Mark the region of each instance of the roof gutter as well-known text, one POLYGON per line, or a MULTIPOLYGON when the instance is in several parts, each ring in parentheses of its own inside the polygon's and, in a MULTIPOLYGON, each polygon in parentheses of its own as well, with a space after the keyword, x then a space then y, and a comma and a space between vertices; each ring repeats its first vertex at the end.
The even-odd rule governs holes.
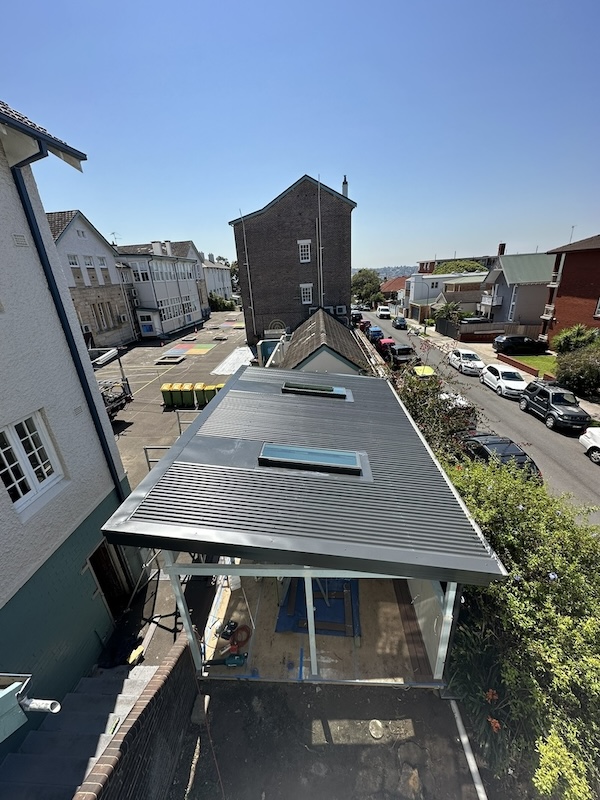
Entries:
POLYGON ((35 246, 39 258, 48 284, 49 290, 62 326, 65 337, 86 401, 112 479, 120 502, 125 500, 125 495, 109 445, 84 368, 66 312, 46 250, 32 204, 28 194, 21 168, 45 156, 47 152, 44 144, 38 140, 40 151, 17 165, 12 166, 11 171, 35 246))

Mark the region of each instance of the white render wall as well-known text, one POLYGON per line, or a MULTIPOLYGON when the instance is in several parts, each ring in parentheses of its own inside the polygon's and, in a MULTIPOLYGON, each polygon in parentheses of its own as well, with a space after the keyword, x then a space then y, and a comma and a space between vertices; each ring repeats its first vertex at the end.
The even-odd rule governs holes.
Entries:
POLYGON ((202 264, 208 292, 216 294, 225 299, 230 299, 233 291, 231 281, 231 275, 230 268, 219 263, 208 261, 203 261, 202 264))
MULTIPOLYGON (((2 147, 0 142, 0 375, 0 429, 25 418, 34 412, 41 411, 64 474, 64 478, 18 514, 4 488, 0 485, 0 601, 1 608, 114 488, 67 344, 2 147), (26 237, 27 246, 15 246, 14 234, 26 237)), ((121 479, 124 472, 72 303, 66 281, 31 171, 26 167, 23 172, 36 216, 85 369, 88 380, 93 389, 109 445, 121 479)))
POLYGON ((69 266, 67 257, 70 253, 77 255, 85 286, 92 286, 88 274, 91 268, 84 265, 84 256, 92 256, 98 285, 102 286, 105 282, 102 275, 102 269, 98 262, 98 257, 104 257, 106 261, 106 267, 109 271, 110 283, 120 285, 120 276, 115 265, 115 252, 102 237, 100 237, 81 215, 76 215, 56 242, 56 245, 69 288, 75 286, 72 270, 69 266), (77 230, 82 230, 86 233, 84 239, 77 234, 77 230))

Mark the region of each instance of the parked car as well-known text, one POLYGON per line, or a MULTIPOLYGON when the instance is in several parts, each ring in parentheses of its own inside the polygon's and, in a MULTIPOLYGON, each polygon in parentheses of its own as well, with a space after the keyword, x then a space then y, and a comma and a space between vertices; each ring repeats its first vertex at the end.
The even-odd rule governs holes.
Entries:
POLYGON ((448 363, 462 373, 473 375, 479 375, 485 365, 478 354, 468 349, 456 348, 450 352, 448 359, 448 363))
POLYGON ((460 320, 460 324, 482 324, 491 322, 488 317, 482 316, 473 316, 469 317, 465 317, 460 320))
POLYGON ((366 333, 370 341, 373 343, 378 339, 384 338, 384 332, 379 326, 375 325, 370 325, 366 333))
POLYGON ((600 464, 600 427, 588 427, 585 431, 579 438, 579 441, 585 449, 587 455, 593 463, 600 464))
POLYGON ((371 309, 370 305, 366 304, 363 304, 359 305, 358 309, 362 311, 370 311, 371 309))
POLYGON ((361 319, 359 323, 358 324, 360 330, 367 334, 369 329, 371 325, 371 321, 367 319, 361 319))
POLYGON ((357 325, 363 318, 363 316, 361 312, 357 310, 352 310, 351 313, 351 321, 353 325, 357 325))
POLYGON ((435 371, 431 366, 427 365, 418 365, 411 368, 414 376, 422 380, 435 380, 440 382, 439 377, 435 371))
POLYGON ((407 330, 408 326, 406 318, 402 316, 396 316, 392 322, 392 327, 402 330, 407 330))
POLYGON ((413 348, 409 345, 400 345, 396 344, 388 350, 391 369, 401 369, 411 364, 416 365, 421 364, 420 359, 413 348))
POLYGON ((466 456, 473 460, 482 460, 486 462, 494 462, 500 464, 506 464, 513 463, 518 467, 526 470, 529 476, 540 481, 542 477, 541 472, 531 457, 517 444, 507 437, 503 437, 490 433, 474 433, 462 438, 462 447, 466 456))
POLYGON ((385 336, 375 340, 374 344, 376 348, 383 358, 385 359, 389 358, 389 351, 396 343, 394 339, 385 336))
POLYGON ((531 412, 544 419, 546 426, 550 429, 557 427, 562 427, 573 430, 582 430, 589 425, 591 418, 589 414, 580 407, 577 399, 572 392, 561 387, 552 381, 534 380, 529 383, 523 391, 519 404, 522 411, 531 412))
POLYGON ((527 387, 527 382, 519 372, 513 368, 494 365, 486 365, 480 374, 480 382, 495 390, 499 396, 511 398, 520 398, 524 389, 527 387))
POLYGON ((381 319, 391 319, 391 313, 389 307, 386 305, 381 305, 377 307, 376 316, 381 319))
POLYGON ((443 391, 439 393, 439 398, 444 401, 446 405, 445 418, 445 424, 450 427, 455 436, 462 438, 469 433, 475 433, 478 421, 477 416, 477 409, 470 401, 461 394, 457 393, 443 391))
POLYGON ((497 353, 514 354, 540 354, 546 352, 547 348, 546 343, 532 339, 530 337, 519 335, 511 335, 503 334, 496 337, 493 342, 493 348, 497 353))

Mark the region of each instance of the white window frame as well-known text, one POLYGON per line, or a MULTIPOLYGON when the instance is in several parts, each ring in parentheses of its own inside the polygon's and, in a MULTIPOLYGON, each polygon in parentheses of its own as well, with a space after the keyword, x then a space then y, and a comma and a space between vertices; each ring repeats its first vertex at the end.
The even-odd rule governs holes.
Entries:
POLYGON ((313 301, 313 286, 312 282, 307 284, 300 284, 300 297, 302 305, 311 305, 313 301))
POLYGON ((86 233, 85 231, 81 229, 77 229, 77 236, 80 238, 86 238, 86 233))
POLYGON ((67 257, 69 266, 79 266, 79 262, 78 257, 76 254, 68 254, 67 257))
POLYGON ((58 458, 46 429, 40 412, 36 411, 29 416, 0 430, 0 470, 4 476, 2 485, 10 495, 10 489, 16 490, 21 496, 16 500, 11 497, 15 510, 19 511, 28 505, 63 477, 58 458), (6 457, 2 451, 8 455, 9 450, 15 460, 8 467, 6 457), (22 476, 17 479, 14 471, 17 466, 22 476), (4 477, 13 479, 7 487, 4 477))
POLYGON ((94 261, 92 256, 90 255, 85 255, 83 256, 84 262, 84 266, 89 267, 93 267, 94 265, 94 261))
POLYGON ((305 240, 297 240, 298 247, 299 251, 299 257, 300 263, 310 263, 311 259, 311 239, 305 240))
POLYGON ((107 265, 106 261, 106 257, 99 256, 97 257, 98 261, 98 265, 101 267, 106 267, 107 265))

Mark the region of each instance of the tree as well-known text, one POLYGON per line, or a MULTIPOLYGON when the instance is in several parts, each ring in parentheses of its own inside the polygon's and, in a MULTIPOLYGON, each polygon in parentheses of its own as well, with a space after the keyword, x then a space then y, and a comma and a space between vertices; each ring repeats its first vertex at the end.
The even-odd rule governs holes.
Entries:
POLYGON ((232 284, 236 287, 239 285, 239 271, 238 260, 231 261, 230 268, 232 284))
POLYGON ((529 479, 518 467, 463 460, 453 435, 454 422, 449 415, 451 400, 440 396, 438 386, 422 386, 403 378, 396 383, 399 395, 442 464, 486 538, 507 569, 509 578, 486 587, 463 587, 460 618, 451 654, 451 688, 460 698, 467 713, 474 736, 489 767, 506 782, 505 797, 595 800, 600 796, 600 544, 598 529, 580 521, 586 510, 574 507, 567 499, 552 495, 543 484, 529 479))
POLYGON ((454 261, 445 262, 435 267, 432 274, 449 274, 481 271, 485 269, 480 263, 472 260, 452 260, 454 261))
POLYGON ((558 355, 557 360, 556 378, 559 384, 579 395, 587 398, 592 397, 600 392, 600 338, 594 337, 594 343, 570 352, 565 352, 558 355))
POLYGON ((454 301, 452 302, 447 302, 437 310, 434 315, 435 319, 447 319, 455 323, 457 323, 464 314, 461 309, 460 303, 454 301))
POLYGON ((224 264, 224 265, 229 267, 230 263, 228 259, 224 257, 220 256, 216 256, 216 262, 224 264))
POLYGON ((574 351, 592 344, 598 340, 599 328, 592 328, 580 323, 564 329, 552 338, 552 349, 559 353, 565 353, 574 351))
POLYGON ((372 299, 380 290, 380 279, 376 271, 372 269, 361 269, 352 276, 351 287, 352 295, 357 298, 360 302, 371 303, 372 299))

